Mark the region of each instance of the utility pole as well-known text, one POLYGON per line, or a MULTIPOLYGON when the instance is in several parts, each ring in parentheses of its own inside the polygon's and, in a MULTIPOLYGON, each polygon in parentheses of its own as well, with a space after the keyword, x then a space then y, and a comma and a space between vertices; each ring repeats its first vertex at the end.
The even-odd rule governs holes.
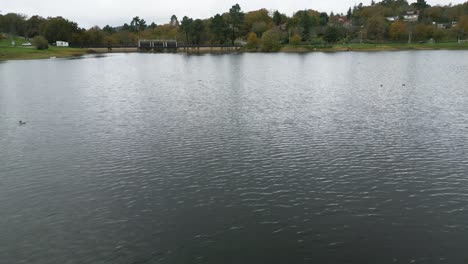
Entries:
POLYGON ((409 26, 408 39, 408 44, 411 44, 412 42, 413 26, 414 25, 410 22, 409 26))
POLYGON ((360 37, 360 44, 364 43, 363 42, 363 27, 365 26, 361 26, 360 37))

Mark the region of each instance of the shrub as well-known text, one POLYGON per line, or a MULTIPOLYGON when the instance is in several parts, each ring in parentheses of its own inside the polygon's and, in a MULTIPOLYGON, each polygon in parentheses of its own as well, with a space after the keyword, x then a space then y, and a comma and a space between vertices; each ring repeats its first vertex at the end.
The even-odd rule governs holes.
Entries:
POLYGON ((333 27, 328 27, 324 35, 324 40, 328 43, 336 43, 339 39, 339 33, 337 28, 333 27))
POLYGON ((263 34, 262 39, 263 44, 262 46, 262 50, 268 52, 275 51, 279 51, 281 48, 280 40, 281 38, 280 31, 279 33, 277 29, 272 29, 267 31, 263 34))
POLYGON ((407 39, 408 35, 408 27, 405 22, 401 21, 396 21, 390 25, 389 32, 390 37, 394 40, 402 40, 407 39))
POLYGON ((249 49, 257 49, 259 42, 259 40, 256 33, 252 32, 250 33, 249 34, 247 40, 246 48, 249 49))
POLYGON ((35 36, 33 40, 33 44, 35 45, 38 50, 43 50, 48 49, 49 45, 48 44, 47 38, 46 40, 43 36, 35 36))
POLYGON ((299 34, 295 33, 291 38, 290 40, 290 44, 293 45, 299 45, 302 40, 302 38, 299 34))

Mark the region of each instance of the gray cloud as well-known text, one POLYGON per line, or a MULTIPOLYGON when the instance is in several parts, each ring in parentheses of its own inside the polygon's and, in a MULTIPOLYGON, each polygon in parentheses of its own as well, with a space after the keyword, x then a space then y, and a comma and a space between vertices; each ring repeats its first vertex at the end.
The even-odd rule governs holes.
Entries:
MULTIPOLYGON (((226 11, 235 3, 239 3, 244 11, 249 11, 261 8, 265 8, 273 10, 277 9, 289 15, 298 10, 305 9, 314 9, 320 11, 344 13, 349 7, 361 2, 365 4, 369 4, 371 0, 324 0, 320 1, 316 0, 200 0, 196 1, 180 0, 94 0, 69 1, 49 0, 4 0, 0 8, 3 14, 10 12, 23 13, 29 15, 37 14, 45 17, 50 16, 62 16, 72 20, 78 22, 81 27, 90 27, 95 25, 102 26, 109 24, 115 26, 128 22, 135 16, 139 16, 150 23, 154 21, 158 24, 167 23, 171 15, 175 14, 179 17, 188 16, 198 18, 207 18, 217 13, 222 13, 226 11)), ((463 0, 428 0, 427 2, 432 5, 453 3, 456 4, 466 2, 463 0)))

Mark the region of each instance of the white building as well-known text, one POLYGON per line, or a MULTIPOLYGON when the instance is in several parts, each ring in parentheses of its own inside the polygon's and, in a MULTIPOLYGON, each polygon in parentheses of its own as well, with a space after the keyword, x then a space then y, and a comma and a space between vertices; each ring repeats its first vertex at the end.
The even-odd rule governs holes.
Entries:
POLYGON ((69 47, 69 43, 64 41, 56 41, 56 46, 59 47, 69 47))
POLYGON ((419 12, 417 11, 408 11, 404 17, 404 21, 407 22, 417 22, 419 18, 419 12))
POLYGON ((418 15, 405 15, 404 18, 405 22, 417 22, 419 17, 418 15))

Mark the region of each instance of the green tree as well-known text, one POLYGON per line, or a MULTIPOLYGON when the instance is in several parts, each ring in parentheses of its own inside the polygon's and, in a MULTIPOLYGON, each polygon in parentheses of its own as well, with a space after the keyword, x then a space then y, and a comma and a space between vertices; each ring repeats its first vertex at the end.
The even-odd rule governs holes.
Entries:
POLYGON ((249 12, 245 14, 243 26, 243 30, 246 32, 251 32, 251 31, 255 32, 259 37, 264 32, 269 29, 273 27, 274 27, 275 24, 272 18, 269 14, 269 11, 265 9, 261 9, 255 11, 249 12))
POLYGON ((406 38, 408 35, 408 28, 405 22, 404 22, 400 20, 391 24, 389 28, 389 35, 391 39, 396 40, 401 40, 406 39, 406 38))
POLYGON ((257 48, 259 44, 259 40, 257 34, 254 32, 250 32, 248 36, 247 41, 246 48, 249 49, 257 49, 257 48))
POLYGON ((138 31, 143 31, 147 28, 147 24, 145 20, 143 18, 142 20, 141 18, 139 27, 138 31))
POLYGON ((369 19, 368 20, 366 24, 367 37, 372 40, 383 40, 387 32, 387 23, 385 18, 380 16, 374 16, 369 19))
POLYGON ((130 30, 134 32, 136 32, 138 28, 138 25, 140 21, 140 19, 137 15, 136 17, 134 17, 130 23, 130 30))
POLYGON ((434 29, 432 36, 434 40, 438 42, 443 41, 449 40, 451 36, 451 31, 444 29, 434 29))
POLYGON ((172 15, 170 21, 170 25, 173 26, 179 26, 179 22, 177 17, 176 15, 172 15))
POLYGON ((105 33, 97 26, 95 26, 86 31, 86 32, 88 43, 88 45, 93 46, 100 46, 106 44, 104 43, 105 33))
POLYGON ((130 31, 134 32, 138 32, 137 33, 146 29, 146 21, 144 19, 140 19, 139 16, 137 16, 133 18, 130 24, 130 31))
MULTIPOLYGON (((151 30, 148 30, 142 33, 142 37, 147 38, 170 39, 173 39, 177 37, 178 33, 178 31, 183 32, 181 29, 170 25, 171 24, 164 24, 166 25, 161 25, 151 30)), ((178 39, 184 39, 184 37, 182 37, 178 39)))
POLYGON ((263 21, 259 21, 254 23, 251 28, 251 31, 256 33, 259 37, 260 36, 266 31, 270 28, 268 24, 267 23, 263 21))
POLYGON ((189 18, 186 16, 184 16, 182 20, 180 29, 184 32, 186 39, 186 44, 189 44, 189 36, 190 36, 192 31, 193 19, 189 18))
POLYGON ((2 19, 2 24, 0 24, 0 28, 1 32, 10 33, 8 34, 14 35, 18 35, 22 36, 25 35, 25 24, 26 16, 21 14, 13 13, 9 13, 5 15, 4 15, 2 19))
POLYGON ((138 39, 136 35, 128 31, 118 31, 120 32, 116 32, 113 36, 116 41, 119 45, 127 45, 125 46, 132 45, 136 45, 138 39))
POLYGON ((108 25, 107 25, 102 29, 105 33, 106 32, 110 34, 115 33, 115 29, 108 25))
POLYGON ((87 35, 85 30, 84 29, 80 29, 73 33, 72 34, 71 39, 71 43, 75 46, 81 47, 81 48, 89 46, 88 35, 87 35))
POLYGON ((325 26, 327 25, 329 21, 329 17, 327 13, 326 12, 322 12, 321 14, 320 12, 319 22, 320 26, 325 26))
POLYGON ((62 17, 55 17, 53 18, 48 18, 41 28, 41 33, 46 39, 52 43, 54 43, 57 41, 65 41, 69 42, 72 38, 73 33, 75 33, 79 31, 77 23, 68 20, 62 17))
POLYGON ((209 28, 213 35, 216 42, 222 44, 226 42, 227 36, 229 30, 223 16, 222 16, 218 14, 212 18, 209 28))
POLYGON ((459 38, 465 38, 468 33, 468 3, 467 6, 467 14, 460 17, 459 21, 457 25, 456 29, 458 32, 459 38))
POLYGON ((276 26, 277 24, 277 26, 283 23, 283 19, 281 14, 277 9, 273 14, 273 20, 276 26))
POLYGON ((415 39, 423 41, 426 41, 433 37, 434 28, 432 25, 418 24, 415 27, 414 31, 414 35, 415 39))
POLYGON ((329 43, 337 43, 340 38, 339 31, 336 27, 332 26, 331 26, 327 28, 324 35, 324 40, 329 43))
POLYGON ((346 14, 347 19, 351 19, 352 17, 352 11, 351 7, 350 7, 347 12, 347 16, 346 14))
POLYGON ((241 26, 244 20, 244 14, 241 10, 241 7, 237 4, 233 6, 232 6, 230 10, 229 11, 229 20, 231 31, 231 41, 233 46, 235 44, 234 43, 237 37, 240 30, 240 26, 241 26))
POLYGON ((311 37, 312 29, 313 27, 318 25, 319 18, 320 14, 318 12, 311 10, 303 10, 296 12, 296 13, 290 21, 290 24, 292 28, 297 27, 300 29, 301 33, 302 39, 307 40, 311 37))
POLYGON ((428 18, 430 23, 431 22, 445 23, 449 22, 449 20, 445 13, 445 11, 443 7, 439 6, 435 6, 433 7, 427 8, 424 12, 424 17, 428 18))
POLYGON ((267 52, 278 51, 282 48, 281 47, 280 41, 281 37, 280 32, 276 29, 272 29, 265 32, 262 37, 262 50, 267 52))
POLYGON ((417 0, 416 3, 412 4, 419 10, 422 10, 426 8, 430 7, 425 0, 417 0))
POLYGON ((201 41, 201 37, 203 33, 204 29, 204 25, 202 20, 201 19, 197 19, 193 22, 192 31, 192 39, 196 45, 200 45, 201 41))
POLYGON ((29 38, 31 38, 40 34, 40 29, 45 22, 46 20, 45 19, 41 17, 36 15, 37 16, 33 16, 26 21, 25 24, 25 36, 29 38))
POLYGON ((130 27, 127 23, 123 23, 125 24, 121 27, 121 31, 131 31, 130 27))
POLYGON ((308 13, 307 11, 303 11, 301 14, 299 21, 299 23, 303 30, 302 36, 304 39, 308 39, 310 36, 311 29, 313 25, 313 22, 311 17, 308 13))

